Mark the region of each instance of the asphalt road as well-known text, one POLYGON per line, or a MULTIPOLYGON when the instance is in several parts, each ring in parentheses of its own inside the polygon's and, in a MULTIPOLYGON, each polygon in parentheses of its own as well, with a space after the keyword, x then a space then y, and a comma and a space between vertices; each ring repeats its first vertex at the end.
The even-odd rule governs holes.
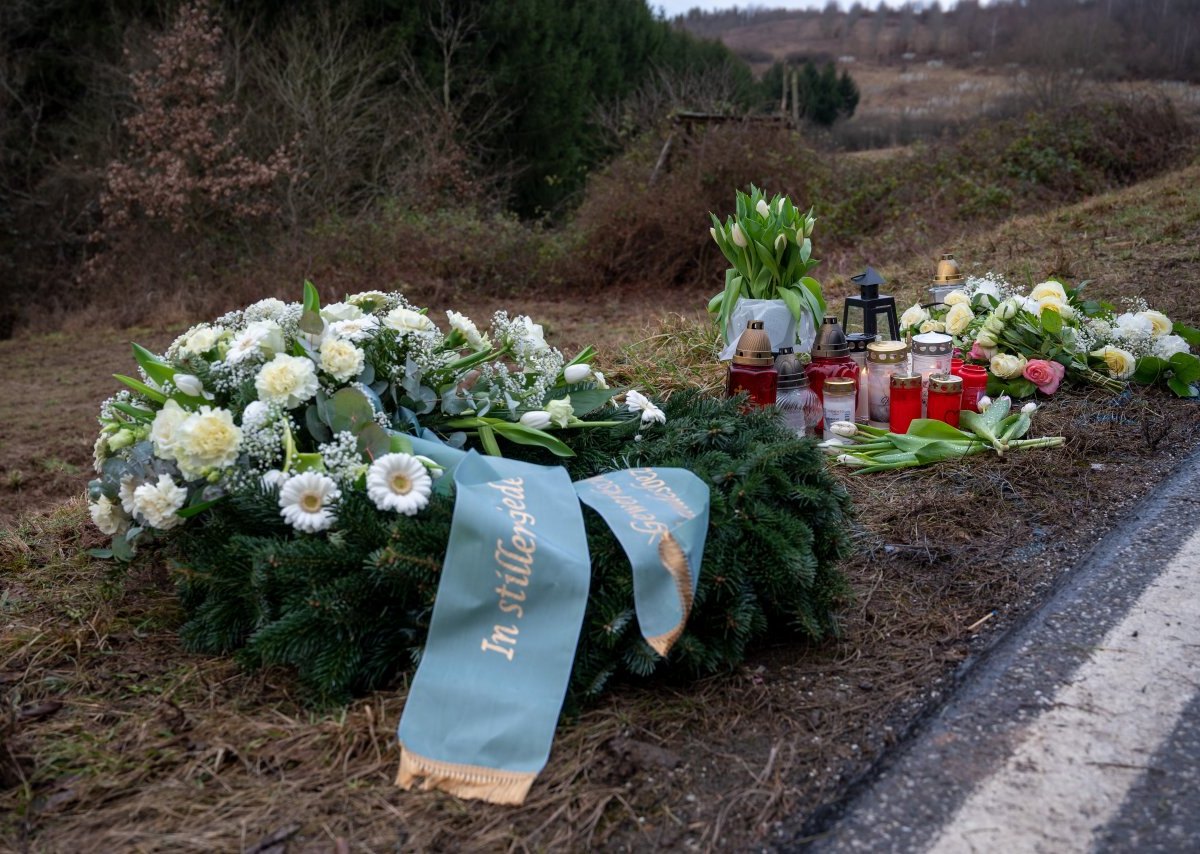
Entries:
POLYGON ((879 775, 834 817, 794 834, 780 849, 819 852, 1200 852, 1200 524, 1200 455, 1195 455, 1155 492, 1134 516, 1095 547, 1069 581, 1028 622, 1005 638, 974 668, 951 701, 883 765, 879 775))

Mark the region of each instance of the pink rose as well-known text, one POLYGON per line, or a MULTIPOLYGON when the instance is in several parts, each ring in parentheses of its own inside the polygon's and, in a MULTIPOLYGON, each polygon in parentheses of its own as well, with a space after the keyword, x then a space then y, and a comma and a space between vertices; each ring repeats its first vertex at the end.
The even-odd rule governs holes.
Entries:
POLYGON ((982 347, 976 340, 973 344, 968 356, 971 360, 987 362, 995 355, 997 349, 982 347))
POLYGON ((1023 373, 1024 377, 1035 385, 1043 394, 1052 395, 1058 389, 1065 375, 1065 367, 1057 362, 1038 359, 1033 359, 1028 361, 1023 373))

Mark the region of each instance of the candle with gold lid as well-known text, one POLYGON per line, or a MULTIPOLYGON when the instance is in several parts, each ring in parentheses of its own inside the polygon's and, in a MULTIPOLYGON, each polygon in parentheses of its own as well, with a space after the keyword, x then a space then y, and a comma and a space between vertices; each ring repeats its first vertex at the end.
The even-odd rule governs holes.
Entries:
POLYGON ((743 392, 748 393, 751 402, 759 406, 769 406, 776 402, 778 375, 769 337, 761 320, 747 321, 747 327, 739 337, 727 376, 727 396, 732 397, 743 392))

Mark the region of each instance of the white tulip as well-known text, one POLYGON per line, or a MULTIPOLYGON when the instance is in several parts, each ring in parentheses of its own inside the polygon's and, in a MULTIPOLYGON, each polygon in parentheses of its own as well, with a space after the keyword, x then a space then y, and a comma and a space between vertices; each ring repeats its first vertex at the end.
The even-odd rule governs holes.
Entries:
POLYGON ((1039 408, 1037 403, 1031 401, 1027 403, 1022 407, 1021 412, 1027 414, 1032 414, 1039 408))
POLYGON ((732 240, 738 247, 745 248, 748 246, 748 240, 746 237, 739 224, 735 223, 732 228, 732 240))
POLYGON ((718 237, 716 228, 711 226, 709 230, 711 235, 715 242, 720 242, 718 237))
POLYGON ((860 467, 872 464, 856 456, 845 454, 843 454, 836 457, 836 462, 846 465, 860 467))
POLYGON ((204 392, 204 387, 200 380, 194 375, 181 373, 176 373, 174 377, 173 381, 177 389, 187 395, 194 397, 202 397, 204 392))
POLYGON ((853 422, 843 421, 838 421, 833 423, 830 427, 831 432, 839 436, 847 438, 851 438, 855 436, 857 432, 857 427, 853 422))
POLYGON ((551 414, 543 410, 534 410, 523 413, 518 421, 523 425, 535 429, 543 429, 551 424, 551 414))
POLYGON ((769 217, 771 212, 768 203, 761 198, 756 205, 756 210, 762 217, 769 217))
POLYGON ((563 372, 565 381, 569 384, 573 384, 582 382, 588 379, 592 372, 590 367, 586 364, 575 364, 565 367, 563 372))
POLYGON ((978 408, 981 413, 991 406, 993 401, 989 396, 985 395, 979 398, 978 403, 978 408))
POLYGON ((774 242, 774 247, 776 251, 780 251, 787 245, 787 241, 785 235, 781 233, 776 238, 774 242))

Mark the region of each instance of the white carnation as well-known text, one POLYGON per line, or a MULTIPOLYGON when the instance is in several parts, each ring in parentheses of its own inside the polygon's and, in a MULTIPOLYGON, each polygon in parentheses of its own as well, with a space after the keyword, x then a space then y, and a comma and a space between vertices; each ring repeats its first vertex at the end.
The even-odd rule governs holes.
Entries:
POLYGON ((251 323, 233 339, 226 355, 226 361, 236 364, 258 355, 270 357, 285 349, 285 341, 282 329, 274 320, 262 320, 251 323))
POLYGON ((465 316, 452 310, 447 310, 446 314, 451 328, 461 333, 472 348, 477 351, 486 349, 491 345, 487 336, 481 333, 475 323, 465 316))
POLYGON ((313 363, 309 358, 290 356, 282 353, 277 355, 260 369, 255 380, 255 386, 260 400, 270 403, 276 403, 287 409, 292 409, 312 398, 319 389, 319 383, 313 363))
POLYGON ((342 339, 357 342, 361 342, 378 330, 380 324, 377 317, 370 315, 364 315, 359 318, 336 321, 330 324, 328 330, 329 334, 342 339))
POLYGON ((361 373, 364 367, 365 359, 363 351, 348 341, 335 337, 325 338, 320 348, 321 364, 321 369, 339 381, 344 382, 361 373))
POLYGON ((168 399, 161 410, 157 412, 151 426, 150 437, 156 456, 166 460, 174 460, 176 436, 178 429, 190 414, 173 399, 168 399))
POLYGON ((187 496, 186 490, 178 486, 168 474, 162 474, 156 483, 145 483, 134 489, 133 506, 135 514, 145 519, 150 526, 160 530, 168 530, 182 523, 183 519, 175 514, 182 508, 187 496))
POLYGON ((204 324, 194 327, 183 336, 179 349, 182 355, 201 355, 213 349, 226 332, 222 327, 204 324))
POLYGON ((1189 353, 1190 349, 1189 345, 1181 336, 1175 335, 1165 335, 1154 340, 1153 349, 1153 355, 1168 360, 1177 353, 1189 353))
POLYGON ((335 303, 324 307, 320 311, 320 316, 331 323, 341 321, 360 319, 364 314, 362 310, 359 306, 349 303, 335 303))
POLYGON ((93 522, 100 531, 109 536, 124 532, 130 526, 130 519, 123 510, 120 504, 103 495, 95 502, 89 503, 89 513, 93 522))
POLYGON ((243 431, 234 422, 232 413, 225 409, 202 406, 198 412, 189 416, 176 430, 173 447, 180 470, 189 479, 201 477, 209 469, 221 469, 229 467, 236 461, 243 431))

